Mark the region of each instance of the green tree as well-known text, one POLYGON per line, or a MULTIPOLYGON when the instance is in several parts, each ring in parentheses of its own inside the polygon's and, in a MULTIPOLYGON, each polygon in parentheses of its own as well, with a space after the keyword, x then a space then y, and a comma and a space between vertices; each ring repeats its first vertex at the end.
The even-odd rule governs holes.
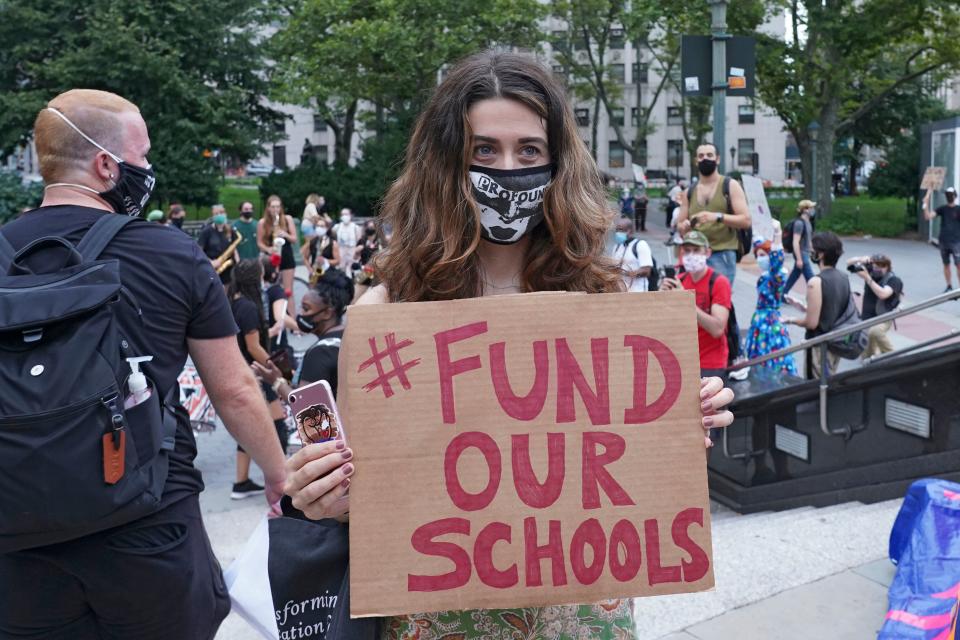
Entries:
POLYGON ((758 34, 758 89, 762 101, 776 112, 796 140, 801 154, 804 181, 808 197, 815 181, 819 212, 828 213, 831 205, 830 193, 837 140, 853 135, 855 130, 897 96, 902 87, 931 74, 948 72, 960 68, 960 40, 955 35, 960 25, 960 1, 956 0, 848 0, 787 0, 785 4, 789 21, 788 37, 784 39, 758 34), (808 127, 815 120, 820 126, 816 142, 811 139, 808 127), (811 175, 814 144, 817 152, 817 172, 811 175))
POLYGON ((75 87, 109 90, 138 104, 150 130, 152 145, 150 158, 158 174, 157 197, 162 201, 179 200, 205 205, 215 201, 222 163, 242 163, 260 153, 262 143, 274 139, 280 115, 262 104, 267 85, 262 76, 263 60, 257 38, 258 23, 254 19, 261 3, 257 0, 158 0, 136 3, 90 0, 80 3, 69 0, 5 0, 0 3, 0 154, 29 139, 33 121, 39 109, 53 96, 75 87))
POLYGON ((19 175, 5 170, 0 170, 0 225, 14 218, 24 209, 38 207, 43 197, 42 185, 38 183, 23 184, 19 175))
POLYGON ((335 162, 345 164, 349 161, 351 140, 360 114, 368 104, 373 116, 373 134, 382 136, 392 121, 407 122, 418 112, 440 77, 441 68, 471 53, 494 46, 534 47, 544 37, 536 22, 544 13, 537 0, 461 0, 455 3, 444 0, 289 0, 272 6, 283 24, 270 41, 270 58, 276 62, 272 68, 273 96, 279 100, 314 108, 335 133, 335 162))

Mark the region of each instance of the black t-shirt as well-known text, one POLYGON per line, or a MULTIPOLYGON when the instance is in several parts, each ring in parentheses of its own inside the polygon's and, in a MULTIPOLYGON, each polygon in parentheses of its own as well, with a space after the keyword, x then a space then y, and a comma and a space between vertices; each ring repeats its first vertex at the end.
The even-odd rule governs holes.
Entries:
POLYGON ((320 251, 320 255, 329 261, 333 261, 333 242, 327 235, 322 238, 318 235, 313 237, 310 242, 310 248, 309 253, 312 264, 316 262, 321 241, 326 243, 326 246, 320 251))
POLYGON ((936 209, 936 214, 942 218, 939 235, 940 246, 960 243, 960 205, 943 205, 936 209))
MULTIPOLYGON (((122 284, 136 299, 142 312, 140 319, 124 305, 117 305, 119 326, 135 353, 154 356, 154 360, 141 366, 164 395, 176 382, 188 356, 187 339, 214 339, 236 335, 236 327, 222 286, 209 261, 191 238, 176 228, 159 225, 142 220, 137 220, 125 226, 103 252, 100 259, 119 259, 122 284)), ((14 248, 19 249, 34 239, 45 236, 61 236, 76 245, 88 229, 103 215, 117 215, 99 209, 63 205, 37 209, 27 213, 3 227, 4 234, 14 248)), ((196 443, 189 423, 179 424, 161 507, 203 490, 202 474, 192 465, 196 454, 196 443)), ((56 258, 47 253, 43 259, 51 261, 56 258)))
POLYGON ((213 224, 209 224, 202 228, 198 239, 198 243, 206 256, 211 259, 215 259, 219 257, 227 250, 233 239, 231 228, 227 225, 222 232, 217 230, 213 224))
POLYGON ((903 283, 899 278, 891 273, 879 281, 880 287, 890 286, 894 292, 892 296, 886 300, 882 301, 886 309, 878 309, 878 303, 881 302, 866 282, 863 295, 861 318, 864 320, 871 318, 893 309, 899 304, 899 298, 903 290, 903 283))
POLYGON ((251 364, 254 360, 247 347, 245 336, 252 332, 257 332, 259 341, 262 346, 265 342, 266 331, 261 321, 261 313, 256 304, 247 298, 242 296, 231 301, 231 309, 236 323, 240 330, 237 336, 239 347, 248 364, 251 364))
POLYGON ((337 366, 343 329, 329 332, 320 337, 319 341, 309 348, 305 353, 295 381, 298 386, 322 380, 328 381, 335 396, 337 392, 338 377, 337 366))
MULTIPOLYGON (((262 294, 264 310, 264 317, 268 319, 268 329, 278 322, 274 313, 273 306, 276 301, 288 298, 281 284, 276 283, 267 287, 262 294)), ((281 332, 280 346, 286 346, 288 342, 286 332, 281 332)), ((271 353, 276 345, 276 338, 271 338, 271 349, 266 350, 271 353)))

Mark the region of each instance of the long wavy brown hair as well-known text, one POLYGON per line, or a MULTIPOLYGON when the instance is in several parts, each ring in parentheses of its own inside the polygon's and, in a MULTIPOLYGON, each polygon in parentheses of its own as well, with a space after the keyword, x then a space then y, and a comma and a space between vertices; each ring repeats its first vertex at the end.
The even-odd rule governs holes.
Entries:
POLYGON ((265 236, 269 239, 273 239, 274 229, 274 221, 272 216, 267 214, 268 209, 273 201, 277 201, 280 206, 280 213, 277 226, 286 232, 287 226, 286 215, 281 198, 277 195, 270 195, 267 199, 262 218, 264 222, 264 228, 265 236))
POLYGON ((524 291, 551 291, 608 292, 622 290, 622 280, 615 264, 603 256, 605 236, 613 221, 598 169, 579 136, 570 105, 563 90, 548 71, 530 56, 486 51, 467 58, 453 68, 435 92, 417 122, 407 148, 404 168, 383 199, 381 221, 393 229, 390 246, 377 257, 377 271, 388 291, 389 299, 395 302, 439 300, 475 297, 483 294, 481 264, 477 250, 481 239, 480 212, 472 193, 468 169, 472 153, 472 135, 467 116, 470 106, 485 99, 504 98, 518 101, 534 111, 545 122, 550 156, 555 166, 554 177, 544 196, 544 223, 533 229, 520 282, 524 291))

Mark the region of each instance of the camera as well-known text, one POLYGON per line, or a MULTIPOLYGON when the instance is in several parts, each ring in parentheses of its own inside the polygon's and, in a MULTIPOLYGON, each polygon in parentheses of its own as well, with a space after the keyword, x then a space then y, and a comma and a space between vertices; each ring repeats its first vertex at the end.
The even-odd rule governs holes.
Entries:
POLYGON ((851 273, 855 273, 868 270, 867 263, 862 262, 858 261, 851 264, 847 266, 847 270, 851 273))

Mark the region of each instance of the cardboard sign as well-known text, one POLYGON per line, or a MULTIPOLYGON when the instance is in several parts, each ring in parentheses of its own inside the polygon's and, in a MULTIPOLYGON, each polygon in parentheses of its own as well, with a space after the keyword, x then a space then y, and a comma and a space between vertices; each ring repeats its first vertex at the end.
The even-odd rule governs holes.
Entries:
POLYGON ((945 167, 935 167, 931 166, 926 169, 923 176, 921 184, 921 190, 931 190, 936 191, 942 189, 945 179, 946 171, 945 167))
POLYGON ((700 424, 698 348, 694 299, 690 292, 611 294, 548 293, 490 297, 444 302, 350 307, 340 358, 339 402, 357 466, 350 489, 351 616, 357 617, 438 611, 590 603, 609 598, 700 591, 714 586, 703 432, 700 424))
POLYGON ((761 237, 765 240, 772 240, 774 232, 772 217, 765 194, 762 180, 755 176, 745 174, 741 178, 748 206, 751 216, 751 220, 754 237, 761 237))

